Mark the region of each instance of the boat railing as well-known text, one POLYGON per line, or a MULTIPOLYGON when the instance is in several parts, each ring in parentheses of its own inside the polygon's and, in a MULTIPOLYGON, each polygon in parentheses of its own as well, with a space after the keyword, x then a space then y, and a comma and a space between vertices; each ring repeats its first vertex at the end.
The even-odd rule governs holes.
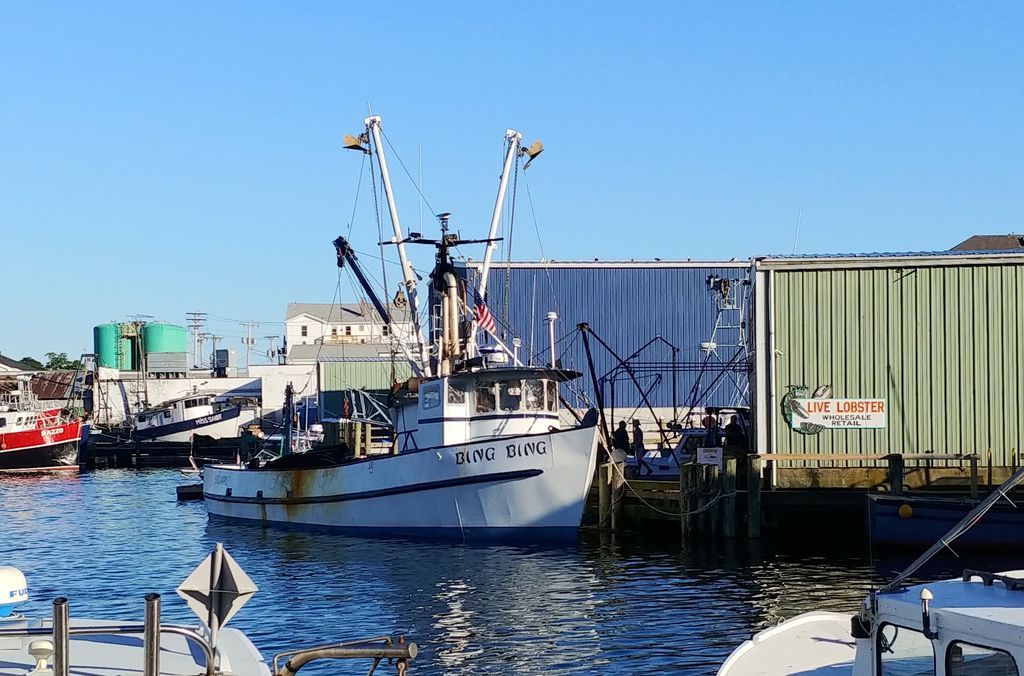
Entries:
MULTIPOLYGON (((164 634, 178 635, 197 645, 204 655, 203 675, 214 676, 220 673, 217 666, 216 649, 209 639, 197 630, 178 625, 160 623, 160 594, 148 594, 145 598, 145 618, 143 624, 119 624, 70 627, 68 601, 64 596, 53 600, 53 617, 51 627, 25 627, 13 629, 0 629, 0 638, 48 637, 53 641, 53 676, 70 676, 70 640, 72 636, 107 635, 143 635, 143 676, 160 676, 160 636, 164 634)), ((418 646, 413 642, 408 642, 401 636, 396 640, 388 635, 371 638, 301 649, 279 653, 273 657, 273 676, 294 676, 302 667, 311 662, 324 659, 372 659, 373 663, 370 673, 374 672, 382 660, 395 663, 398 676, 404 676, 408 662, 418 654, 418 646), (278 665, 284 658, 288 658, 284 664, 278 665)))
POLYGON ((199 646, 205 657, 204 676, 216 676, 215 650, 204 636, 195 630, 184 626, 159 624, 159 594, 151 594, 146 596, 146 612, 144 625, 134 624, 70 627, 68 615, 68 600, 62 596, 53 601, 53 621, 51 627, 30 627, 14 629, 0 629, 0 638, 43 636, 53 638, 53 676, 70 676, 70 637, 96 635, 142 635, 144 647, 144 676, 159 676, 159 637, 162 633, 179 635, 199 646))

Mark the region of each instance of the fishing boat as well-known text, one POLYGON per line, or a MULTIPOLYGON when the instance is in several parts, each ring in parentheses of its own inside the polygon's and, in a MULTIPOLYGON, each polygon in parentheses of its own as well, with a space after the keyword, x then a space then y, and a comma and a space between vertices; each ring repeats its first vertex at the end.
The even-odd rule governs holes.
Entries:
POLYGON ((140 413, 135 418, 133 435, 142 442, 190 442, 196 433, 215 439, 238 437, 241 427, 253 421, 255 417, 251 412, 246 412, 238 405, 215 407, 212 395, 195 394, 166 402, 162 405, 140 413))
POLYGON ((748 676, 771 674, 880 676, 887 674, 933 674, 951 676, 986 675, 1019 675, 1024 660, 1024 569, 997 573, 967 569, 957 578, 921 584, 907 584, 912 576, 939 551, 945 549, 983 520, 987 512, 1024 478, 1024 470, 1019 470, 1000 489, 976 506, 890 583, 867 596, 857 614, 817 611, 805 613, 754 635, 731 654, 718 671, 719 676, 748 676))
MULTIPOLYGON (((597 414, 592 410, 568 427, 561 422, 559 385, 579 377, 580 373, 562 368, 553 358, 545 366, 525 363, 496 336, 494 320, 486 306, 486 283, 512 164, 524 156, 530 162, 541 151, 539 142, 523 149, 520 132, 508 130, 504 165, 488 238, 466 241, 447 231, 447 214, 440 215, 441 238, 403 237, 381 142, 380 117, 369 117, 364 135, 346 138, 346 147, 376 153, 404 278, 404 298, 414 322, 415 344, 399 343, 416 376, 393 387, 389 410, 395 435, 395 453, 340 460, 331 454, 314 454, 304 459, 286 456, 259 466, 206 465, 203 476, 204 499, 210 516, 270 524, 324 528, 359 533, 450 534, 461 538, 524 535, 539 537, 572 535, 577 532, 594 473, 598 446, 597 414), (416 278, 404 248, 410 243, 431 245, 437 251, 430 287, 430 342, 424 338, 416 278), (487 244, 478 288, 455 275, 449 249, 475 243, 487 244), (480 343, 486 334, 487 350, 480 343)), ((388 309, 379 299, 346 239, 334 240, 339 268, 348 264, 385 325, 393 325, 388 309)))
POLYGON ((7 472, 78 471, 79 444, 82 434, 82 420, 62 407, 46 406, 34 398, 19 380, 19 390, 4 394, 0 402, 0 473, 7 472))
POLYGON ((233 676, 293 676, 308 663, 326 659, 360 659, 374 661, 374 668, 383 659, 395 664, 397 675, 404 676, 408 662, 417 656, 417 644, 385 636, 287 651, 274 656, 269 663, 243 631, 224 626, 259 589, 219 543, 211 554, 176 590, 200 619, 199 625, 161 623, 161 595, 148 593, 145 598, 143 623, 71 617, 69 600, 62 597, 53 601, 51 618, 29 618, 15 611, 30 600, 26 576, 17 568, 0 566, 0 676, 97 676, 108 673, 123 676, 233 676))

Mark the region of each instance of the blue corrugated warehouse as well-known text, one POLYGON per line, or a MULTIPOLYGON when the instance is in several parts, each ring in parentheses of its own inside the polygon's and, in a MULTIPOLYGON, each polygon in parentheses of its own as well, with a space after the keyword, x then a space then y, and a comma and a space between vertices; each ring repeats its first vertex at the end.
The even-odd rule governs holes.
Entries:
MULTIPOLYGON (((587 373, 586 355, 576 327, 584 321, 623 359, 630 362, 653 407, 728 406, 738 403, 736 381, 744 381, 745 358, 737 355, 739 328, 718 328, 715 354, 707 352, 717 321, 735 327, 740 325, 748 289, 749 262, 654 261, 650 262, 549 262, 492 263, 486 301, 500 328, 508 330, 507 343, 516 335, 522 340, 521 357, 532 352, 535 363, 550 360, 550 343, 545 316, 552 311, 557 312, 556 352, 565 367, 587 373), (715 295, 709 287, 709 279, 730 279, 732 306, 719 313, 715 295), (627 359, 642 350, 633 360, 627 359)), ((603 383, 606 405, 631 410, 643 402, 628 373, 608 351, 594 344, 595 371, 603 383)), ((482 264, 472 261, 464 263, 463 273, 476 285, 482 264)), ((589 375, 577 381, 591 401, 595 401, 589 375)))

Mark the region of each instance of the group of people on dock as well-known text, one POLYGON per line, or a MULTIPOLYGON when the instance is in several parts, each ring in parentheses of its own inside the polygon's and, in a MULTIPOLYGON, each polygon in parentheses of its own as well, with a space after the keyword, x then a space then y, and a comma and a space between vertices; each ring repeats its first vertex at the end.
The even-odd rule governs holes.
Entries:
MULTIPOLYGON (((734 415, 723 429, 716 415, 706 415, 701 422, 705 430, 702 442, 703 446, 708 448, 723 447, 725 455, 738 458, 745 457, 749 451, 749 442, 745 431, 738 420, 739 415, 734 415)), ((628 428, 625 420, 621 420, 613 434, 613 448, 623 452, 628 456, 635 456, 640 462, 646 452, 643 429, 639 420, 635 418, 632 422, 632 433, 628 428)), ((682 428, 676 424, 675 432, 682 428)))

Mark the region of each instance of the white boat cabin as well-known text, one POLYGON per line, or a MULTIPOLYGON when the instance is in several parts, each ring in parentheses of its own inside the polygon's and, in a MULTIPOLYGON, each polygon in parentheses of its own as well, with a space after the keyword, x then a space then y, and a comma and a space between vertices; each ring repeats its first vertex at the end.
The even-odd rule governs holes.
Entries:
POLYGON ((1024 578, 1024 570, 997 575, 966 570, 962 578, 912 586, 899 591, 879 595, 870 638, 859 640, 854 673, 884 676, 892 674, 916 674, 942 676, 967 676, 980 675, 1021 676, 1024 665, 1024 578))
POLYGON ((804 676, 1009 676, 1024 676, 1024 571, 1013 571, 997 575, 967 570, 961 578, 911 586, 870 596, 858 616, 829 612, 809 612, 758 633, 735 650, 718 671, 719 676, 752 676, 764 674, 800 674, 804 676))
POLYGON ((560 428, 558 382, 579 377, 576 372, 536 367, 507 367, 469 371, 421 381, 415 394, 400 401, 392 410, 400 452, 440 446, 458 445, 482 439, 545 433, 560 428))
POLYGON ((137 415, 135 425, 136 430, 140 431, 160 427, 174 423, 206 417, 213 414, 214 410, 211 395, 205 395, 195 394, 190 396, 169 401, 160 407, 146 411, 137 415))

